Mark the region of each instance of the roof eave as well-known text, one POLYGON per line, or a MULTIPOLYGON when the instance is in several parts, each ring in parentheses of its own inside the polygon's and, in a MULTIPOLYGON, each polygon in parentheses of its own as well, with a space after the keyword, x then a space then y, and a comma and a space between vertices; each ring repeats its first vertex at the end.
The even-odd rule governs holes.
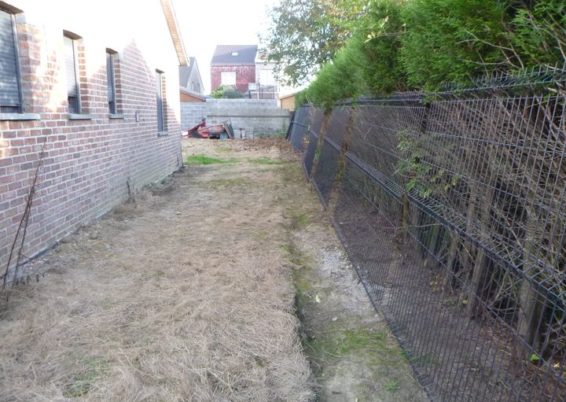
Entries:
POLYGON ((173 43, 176 51, 180 66, 189 66, 189 60, 187 56, 177 20, 173 6, 170 0, 160 0, 173 43))

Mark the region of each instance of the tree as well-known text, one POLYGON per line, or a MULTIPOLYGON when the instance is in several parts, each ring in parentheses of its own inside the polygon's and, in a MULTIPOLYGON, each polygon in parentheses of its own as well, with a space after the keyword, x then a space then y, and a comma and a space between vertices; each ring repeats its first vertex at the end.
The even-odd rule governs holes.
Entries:
POLYGON ((365 8, 363 16, 359 18, 352 36, 338 52, 333 60, 322 67, 311 86, 306 90, 302 99, 318 105, 322 105, 328 108, 338 100, 366 95, 383 95, 398 90, 403 90, 406 86, 406 80, 399 61, 400 38, 402 33, 403 26, 400 16, 402 1, 396 0, 369 0, 365 8))
POLYGON ((337 52, 350 37, 355 23, 364 12, 366 1, 360 0, 282 0, 280 4, 271 10, 271 23, 266 37, 262 38, 269 55, 269 59, 276 63, 276 74, 285 82, 292 85, 304 83, 325 63, 333 59, 337 52))

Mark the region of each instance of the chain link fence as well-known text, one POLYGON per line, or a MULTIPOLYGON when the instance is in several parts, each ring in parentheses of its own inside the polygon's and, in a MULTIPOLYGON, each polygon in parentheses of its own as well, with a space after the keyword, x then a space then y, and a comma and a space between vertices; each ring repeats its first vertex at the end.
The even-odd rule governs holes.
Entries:
POLYGON ((444 92, 427 95, 406 92, 384 99, 367 99, 339 104, 328 112, 306 105, 296 111, 288 136, 294 148, 303 154, 304 169, 332 217, 338 233, 376 309, 384 313, 421 382, 433 400, 452 401, 562 401, 566 398, 566 111, 566 67, 533 70, 519 74, 481 79, 474 88, 447 87, 444 92))

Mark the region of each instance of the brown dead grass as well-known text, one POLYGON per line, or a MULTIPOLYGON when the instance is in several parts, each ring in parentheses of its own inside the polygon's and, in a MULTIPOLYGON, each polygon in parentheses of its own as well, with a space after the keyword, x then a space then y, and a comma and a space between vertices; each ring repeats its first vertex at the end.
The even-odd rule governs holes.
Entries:
MULTIPOLYGON (((47 272, 42 281, 11 290, 9 302, 0 304, 0 401, 251 401, 303 401, 313 397, 308 385, 310 371, 297 337, 298 322, 293 314, 294 293, 282 246, 286 237, 283 215, 277 199, 282 180, 272 166, 256 166, 246 160, 259 157, 281 157, 279 147, 261 140, 257 142, 232 142, 220 145, 229 151, 216 150, 242 160, 230 165, 195 167, 177 175, 164 191, 153 189, 137 196, 136 203, 123 205, 103 220, 79 232, 36 263, 36 269, 47 272), (213 185, 214 181, 238 179, 228 186, 213 185)), ((187 152, 210 151, 214 143, 195 140, 185 142, 187 152)))

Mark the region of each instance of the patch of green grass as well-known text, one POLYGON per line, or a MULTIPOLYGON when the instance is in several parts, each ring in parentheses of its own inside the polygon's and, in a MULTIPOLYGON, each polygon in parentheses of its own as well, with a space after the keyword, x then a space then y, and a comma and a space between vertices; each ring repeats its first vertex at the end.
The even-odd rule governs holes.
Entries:
POLYGON ((220 164, 224 164, 234 162, 233 160, 229 160, 212 157, 206 155, 200 154, 191 155, 186 158, 186 163, 190 165, 203 165, 220 164))
POLYGON ((312 297, 312 286, 311 282, 307 276, 305 271, 309 268, 296 268, 292 270, 292 278, 295 289, 295 300, 296 308, 299 312, 311 301, 312 297))
POLYGON ((362 352, 367 355, 370 354, 378 356, 390 352, 387 342, 387 337, 385 332, 373 332, 366 328, 358 328, 352 329, 340 328, 338 324, 320 337, 310 340, 306 346, 311 350, 314 358, 324 359, 331 358, 339 358, 348 354, 362 352))
POLYGON ((286 253, 286 259, 295 266, 291 271, 292 279, 295 289, 295 306, 300 315, 301 310, 311 301, 312 285, 310 275, 312 268, 313 261, 311 256, 306 254, 292 242, 283 245, 282 248, 286 253))
POLYGON ((262 157, 258 158, 251 158, 247 160, 251 163, 262 165, 279 165, 284 163, 284 161, 278 160, 273 159, 265 157, 262 157))
POLYGON ((282 245, 282 249, 286 252, 288 261, 294 265, 298 268, 310 267, 312 264, 312 258, 308 255, 303 252, 292 242, 282 245))
POLYGON ((70 383, 66 385, 63 394, 64 397, 71 398, 77 398, 86 395, 91 389, 93 384, 108 371, 108 363, 103 359, 99 357, 86 357, 80 361, 80 366, 76 374, 70 383))
POLYGON ((333 367, 334 362, 338 361, 346 356, 354 356, 365 361, 367 365, 373 369, 373 375, 376 380, 388 375, 390 369, 402 367, 406 362, 401 355, 401 351, 396 345, 389 342, 385 331, 373 331, 366 327, 345 328, 344 323, 339 321, 328 323, 325 332, 303 339, 303 347, 309 359, 313 364, 314 373, 317 377, 322 374, 318 369, 333 367))
POLYGON ((389 392, 393 393, 399 390, 399 381, 395 380, 390 380, 385 383, 384 388, 389 392))
POLYGON ((309 225, 310 221, 308 215, 304 213, 292 213, 291 215, 291 219, 290 228, 293 230, 298 230, 303 228, 309 225))

